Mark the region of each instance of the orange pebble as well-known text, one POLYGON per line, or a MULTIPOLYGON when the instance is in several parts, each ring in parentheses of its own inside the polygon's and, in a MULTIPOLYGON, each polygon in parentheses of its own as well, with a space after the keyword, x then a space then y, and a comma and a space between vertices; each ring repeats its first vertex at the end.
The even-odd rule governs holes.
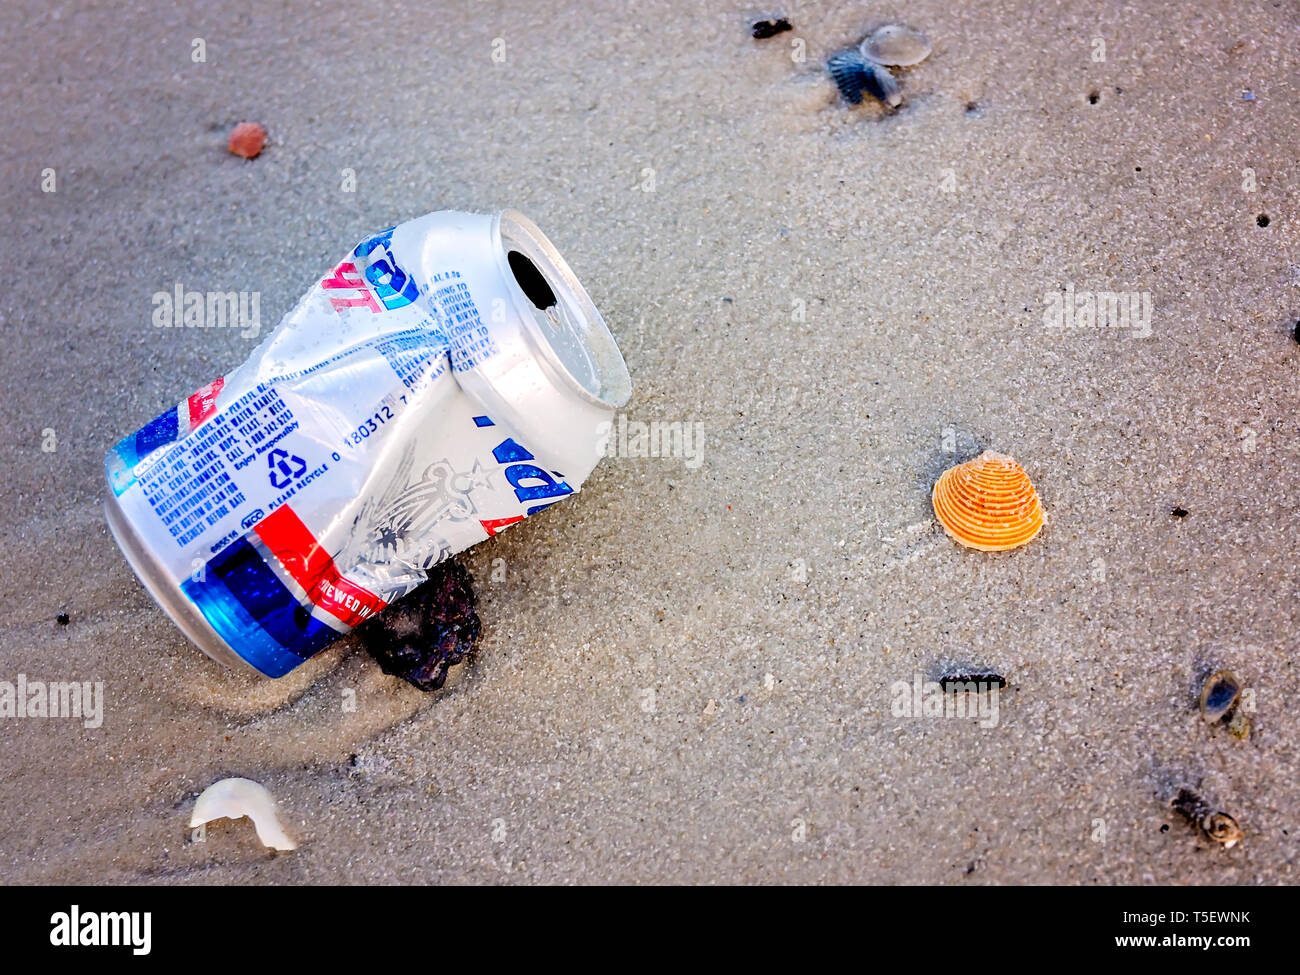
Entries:
POLYGON ((1029 542, 1038 534, 1044 523, 1042 507, 1035 489, 1026 472, 1013 458, 986 450, 978 458, 946 470, 934 485, 932 501, 936 516, 949 536, 962 545, 984 551, 1002 551, 1016 548, 1029 542))
POLYGON ((228 146, 230 152, 246 159, 251 159, 260 154, 266 142, 267 134, 265 127, 257 123, 249 122, 242 122, 237 125, 231 133, 228 146))

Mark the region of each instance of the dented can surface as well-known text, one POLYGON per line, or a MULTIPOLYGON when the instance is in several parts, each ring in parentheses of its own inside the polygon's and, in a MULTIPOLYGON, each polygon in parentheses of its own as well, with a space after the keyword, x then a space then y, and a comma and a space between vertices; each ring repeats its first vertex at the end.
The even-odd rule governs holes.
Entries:
POLYGON ((538 228, 515 210, 488 216, 447 211, 426 215, 365 239, 306 294, 243 365, 208 384, 114 447, 106 457, 108 523, 139 579, 187 636, 213 658, 275 678, 284 674, 421 583, 431 566, 576 492, 602 456, 613 412, 630 396, 630 377, 609 330, 570 268, 538 228))

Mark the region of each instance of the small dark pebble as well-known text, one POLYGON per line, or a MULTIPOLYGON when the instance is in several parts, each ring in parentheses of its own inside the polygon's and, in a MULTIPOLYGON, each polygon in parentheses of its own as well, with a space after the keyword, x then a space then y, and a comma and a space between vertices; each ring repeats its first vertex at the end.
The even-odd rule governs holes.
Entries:
POLYGON ((946 674, 940 678, 940 683, 945 692, 964 689, 964 685, 971 683, 984 684, 986 688, 995 687, 1000 689, 1007 686, 1007 680, 1001 675, 995 672, 959 672, 946 674))
POLYGON ((751 25, 751 34, 754 39, 767 39, 780 33, 792 30, 792 26, 788 19, 784 17, 768 20, 758 20, 751 25))
POLYGON ((1293 337, 1296 342, 1300 344, 1300 320, 1297 320, 1294 326, 1293 331, 1293 337))
POLYGON ((481 631, 481 623, 475 609, 476 599, 469 573, 459 562, 449 559, 433 567, 426 582, 356 629, 364 647, 378 662, 384 673, 401 678, 425 692, 440 689, 445 682, 449 668, 461 662, 474 650, 481 631))
POLYGON ((60 625, 68 625, 70 621, 70 616, 66 613, 59 613, 56 617, 56 622, 60 625))
POLYGON ((1204 800, 1192 790, 1182 786, 1170 804, 1173 810, 1181 815, 1194 825, 1199 825, 1201 819, 1213 811, 1204 800))
POLYGON ((1190 512, 1180 506, 1176 506, 1171 509, 1171 515, 1176 518, 1185 518, 1190 512))
POLYGON ((1260 214, 1257 218, 1257 225, 1262 228, 1268 227, 1270 223, 1270 218, 1265 214, 1260 214))

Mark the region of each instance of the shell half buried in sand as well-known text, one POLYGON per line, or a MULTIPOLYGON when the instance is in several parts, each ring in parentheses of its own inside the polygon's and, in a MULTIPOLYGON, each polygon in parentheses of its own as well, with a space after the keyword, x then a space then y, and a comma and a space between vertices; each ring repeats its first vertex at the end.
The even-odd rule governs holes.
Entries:
POLYGON ((1036 491, 1026 472, 1013 458, 986 450, 978 458, 946 470, 936 482, 932 494, 932 502, 936 516, 949 536, 962 545, 983 551, 1002 551, 1017 548, 1029 542, 1038 534, 1044 523, 1042 507, 1036 491))
POLYGON ((237 819, 247 817, 252 821, 259 840, 266 846, 282 851, 296 850, 296 844, 284 831, 279 822, 275 802, 269 791, 259 783, 245 778, 225 778, 211 785, 198 797, 189 824, 191 829, 221 818, 237 819))

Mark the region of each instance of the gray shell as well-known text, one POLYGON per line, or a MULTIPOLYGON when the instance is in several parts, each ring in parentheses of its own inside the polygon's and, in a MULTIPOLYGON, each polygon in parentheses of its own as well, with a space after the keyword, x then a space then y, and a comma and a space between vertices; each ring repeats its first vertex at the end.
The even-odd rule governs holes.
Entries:
POLYGON ((864 90, 890 108, 897 108, 903 100, 898 82, 886 68, 866 60, 857 49, 849 49, 835 53, 828 59, 827 68, 844 99, 852 105, 862 104, 864 90))
POLYGON ((866 64, 859 52, 852 50, 836 52, 827 60, 827 68, 841 95, 850 104, 857 105, 862 103, 862 92, 866 85, 866 64))
POLYGON ((1224 669, 1211 675, 1204 684, 1200 698, 1200 709, 1205 720, 1210 723, 1217 723, 1230 713, 1237 704, 1241 694, 1241 684, 1231 672, 1224 669))

